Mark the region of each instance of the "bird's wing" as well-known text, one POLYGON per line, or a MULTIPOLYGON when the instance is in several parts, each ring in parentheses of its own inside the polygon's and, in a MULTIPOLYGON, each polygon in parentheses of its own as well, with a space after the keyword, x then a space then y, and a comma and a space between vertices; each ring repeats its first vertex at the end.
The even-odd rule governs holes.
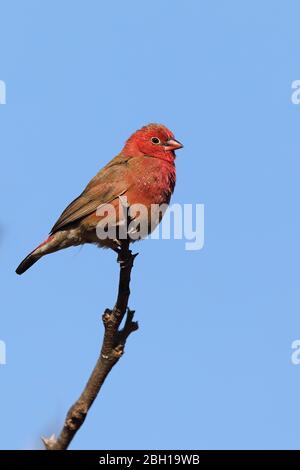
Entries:
POLYGON ((95 211, 99 205, 109 203, 126 192, 129 186, 128 179, 128 163, 129 159, 121 155, 119 155, 103 168, 89 183, 85 189, 63 212, 51 230, 50 235, 65 228, 68 225, 85 217, 95 211))

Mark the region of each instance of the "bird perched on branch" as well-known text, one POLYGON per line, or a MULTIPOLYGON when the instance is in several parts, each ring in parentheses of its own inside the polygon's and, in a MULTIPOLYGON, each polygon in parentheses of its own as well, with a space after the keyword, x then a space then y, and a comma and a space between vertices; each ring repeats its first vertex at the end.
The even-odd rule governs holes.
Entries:
POLYGON ((52 228, 48 238, 27 256, 20 264, 16 270, 16 274, 22 274, 43 256, 61 249, 86 243, 95 243, 102 247, 107 247, 119 251, 120 228, 124 223, 124 214, 122 210, 124 199, 129 210, 137 205, 139 211, 129 217, 139 220, 139 226, 146 222, 146 233, 139 232, 137 225, 133 231, 130 241, 142 238, 151 232, 160 221, 162 214, 156 215, 155 220, 151 209, 152 205, 168 205, 176 182, 175 157, 175 150, 182 148, 182 144, 175 139, 173 133, 163 125, 157 124, 149 124, 136 131, 127 141, 122 151, 103 168, 89 183, 81 194, 66 208, 52 228), (114 234, 110 236, 103 236, 104 232, 109 233, 115 229, 114 234), (144 207, 146 211, 141 216, 144 207))

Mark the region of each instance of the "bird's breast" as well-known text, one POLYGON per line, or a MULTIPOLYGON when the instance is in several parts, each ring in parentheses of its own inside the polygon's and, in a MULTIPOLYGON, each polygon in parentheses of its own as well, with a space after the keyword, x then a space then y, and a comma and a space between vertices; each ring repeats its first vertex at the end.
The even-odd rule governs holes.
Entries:
POLYGON ((176 172, 174 164, 167 162, 163 162, 156 158, 147 158, 142 171, 137 174, 132 186, 132 191, 136 200, 134 203, 139 203, 148 205, 151 204, 162 204, 169 203, 172 193, 173 193, 176 181, 176 172))

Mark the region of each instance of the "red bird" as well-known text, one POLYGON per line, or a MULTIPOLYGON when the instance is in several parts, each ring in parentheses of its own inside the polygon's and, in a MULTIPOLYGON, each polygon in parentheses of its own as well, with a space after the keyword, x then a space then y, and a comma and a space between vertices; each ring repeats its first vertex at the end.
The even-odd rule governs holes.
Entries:
POLYGON ((29 254, 20 264, 16 270, 16 274, 22 274, 43 256, 61 249, 86 243, 95 243, 102 247, 109 247, 117 251, 120 244, 118 238, 99 239, 96 230, 102 220, 109 227, 109 219, 104 215, 105 209, 109 205, 115 209, 116 216, 115 225, 120 224, 120 198, 126 197, 129 208, 135 204, 143 204, 147 209, 148 227, 146 232, 150 233, 160 221, 161 216, 156 224, 151 224, 150 218, 151 214, 150 209, 152 204, 168 204, 174 189, 176 179, 175 160, 175 150, 182 148, 182 144, 175 139, 173 133, 163 125, 157 124, 149 124, 134 133, 127 141, 122 151, 101 170, 97 174, 89 183, 83 192, 63 212, 51 230, 49 238, 29 254), (104 209, 103 213, 96 212, 99 207, 104 209))

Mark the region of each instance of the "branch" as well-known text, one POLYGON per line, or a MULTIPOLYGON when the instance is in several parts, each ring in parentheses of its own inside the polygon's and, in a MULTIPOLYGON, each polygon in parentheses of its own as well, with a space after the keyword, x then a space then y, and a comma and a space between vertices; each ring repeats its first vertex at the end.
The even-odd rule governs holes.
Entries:
POLYGON ((127 306, 130 293, 130 278, 134 260, 137 254, 133 255, 129 249, 129 244, 128 240, 122 240, 118 258, 120 265, 120 269, 118 293, 116 304, 113 310, 106 309, 102 317, 105 331, 100 355, 88 381, 82 393, 79 398, 71 407, 67 413, 63 427, 60 434, 57 438, 53 435, 49 438, 42 438, 46 450, 66 450, 77 432, 82 425, 108 374, 123 354, 126 341, 129 335, 134 331, 138 329, 138 323, 133 321, 134 311, 129 310, 127 306), (120 325, 126 313, 126 318, 124 326, 121 330, 120 325))

